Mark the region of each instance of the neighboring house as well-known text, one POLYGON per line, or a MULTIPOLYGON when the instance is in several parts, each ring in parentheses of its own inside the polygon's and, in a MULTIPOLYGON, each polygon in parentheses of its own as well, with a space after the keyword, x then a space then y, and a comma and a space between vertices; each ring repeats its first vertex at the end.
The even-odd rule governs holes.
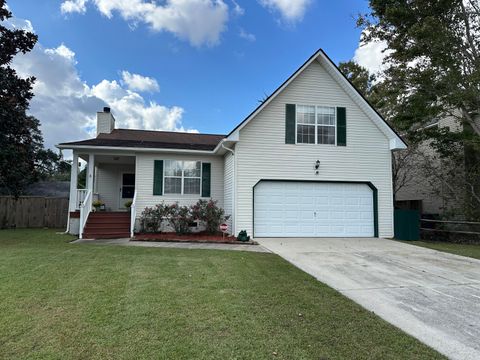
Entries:
POLYGON ((391 151, 407 148, 403 141, 348 81, 323 51, 319 50, 244 120, 227 135, 219 135, 115 129, 115 120, 108 107, 98 114, 97 138, 60 144, 59 149, 73 149, 74 164, 81 158, 88 162, 87 190, 77 190, 76 173, 72 171, 70 198, 70 232, 86 236, 123 236, 111 228, 96 234, 83 230, 89 219, 92 198, 97 197, 102 200, 109 211, 123 211, 126 199, 134 199, 132 210, 132 227, 144 209, 164 201, 168 203, 192 204, 200 198, 213 199, 230 215, 230 232, 237 235, 240 230, 245 230, 254 237, 393 237, 393 207, 391 151))
MULTIPOLYGON (((472 150, 463 148, 466 163, 457 163, 451 164, 440 159, 437 152, 431 145, 430 141, 425 141, 417 145, 411 146, 408 152, 397 154, 404 159, 399 170, 397 189, 395 196, 395 204, 398 208, 419 210, 421 214, 430 217, 446 216, 461 219, 465 217, 463 205, 466 196, 470 196, 466 190, 467 185, 466 172, 469 168, 473 154, 472 150)), ((462 132, 464 128, 456 116, 446 116, 417 131, 431 128, 448 129, 449 132, 462 132)))
POLYGON ((28 185, 25 191, 25 195, 32 196, 54 197, 59 198, 68 198, 70 193, 70 183, 67 181, 39 181, 32 184, 28 185))

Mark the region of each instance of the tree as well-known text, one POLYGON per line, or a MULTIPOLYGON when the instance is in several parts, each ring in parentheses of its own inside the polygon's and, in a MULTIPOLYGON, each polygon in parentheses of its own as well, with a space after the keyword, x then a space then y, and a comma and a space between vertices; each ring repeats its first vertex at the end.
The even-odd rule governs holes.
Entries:
POLYGON ((479 111, 480 103, 480 2, 472 0, 370 0, 371 13, 359 17, 358 25, 364 29, 362 39, 364 43, 382 41, 386 43, 388 50, 384 62, 386 69, 383 75, 384 81, 391 90, 385 94, 390 97, 390 102, 396 105, 391 121, 402 130, 408 131, 414 126, 423 126, 440 117, 453 116, 463 124, 468 124, 476 135, 480 137, 480 124, 474 120, 479 111))
POLYGON ((371 74, 368 70, 352 60, 347 62, 343 62, 339 63, 339 69, 345 76, 355 87, 361 94, 371 102, 375 100, 373 95, 376 91, 376 87, 375 85, 377 78, 375 74, 371 74))
MULTIPOLYGON (((456 205, 461 205, 460 217, 478 219, 480 215, 476 209, 480 209, 480 174, 479 170, 480 126, 480 3, 476 0, 369 0, 371 12, 358 18, 358 25, 363 28, 362 43, 382 41, 386 44, 384 64, 385 68, 381 75, 383 107, 379 107, 383 114, 407 139, 414 149, 416 171, 421 171, 434 190, 443 187, 442 194, 455 200, 456 205), (449 117, 455 119, 461 126, 459 131, 452 131, 446 127, 428 125, 449 117), (434 152, 418 152, 426 142, 434 152)), ((401 156, 395 159, 405 163, 401 156)), ((406 175, 401 171, 396 171, 400 175, 406 175)))
MULTIPOLYGON (((339 63, 339 69, 344 75, 379 113, 387 114, 387 116, 383 115, 386 120, 390 123, 390 119, 386 117, 392 113, 392 105, 388 102, 389 98, 384 95, 387 91, 386 84, 375 74, 370 73, 369 70, 363 67, 351 59, 350 61, 339 63)), ((405 150, 392 155, 392 171, 393 191, 394 197, 398 192, 411 183, 417 175, 415 171, 410 171, 414 162, 417 158, 418 149, 417 142, 411 142, 409 148, 405 150)))
MULTIPOLYGON (((14 56, 20 53, 24 54, 32 50, 37 40, 37 36, 29 31, 8 28, 4 25, 0 25, 0 192, 16 196, 20 195, 26 186, 40 177, 60 158, 52 151, 43 149, 43 140, 38 120, 27 114, 29 102, 33 96, 32 87, 35 80, 33 76, 23 79, 18 76, 14 69, 10 66, 14 56)), ((11 13, 7 8, 4 0, 0 0, 0 23, 12 17, 11 13)))

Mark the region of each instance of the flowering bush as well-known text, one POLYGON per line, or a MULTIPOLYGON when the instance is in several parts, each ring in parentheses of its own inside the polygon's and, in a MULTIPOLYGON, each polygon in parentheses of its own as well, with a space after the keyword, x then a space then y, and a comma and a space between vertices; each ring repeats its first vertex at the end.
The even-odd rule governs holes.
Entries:
POLYGON ((226 220, 228 220, 229 216, 225 216, 224 210, 217 206, 217 201, 209 200, 210 201, 203 200, 199 200, 196 204, 191 206, 191 212, 193 219, 200 220, 205 224, 207 233, 214 234, 219 231, 219 225, 226 220))
POLYGON ((185 234, 190 232, 190 225, 193 220, 191 212, 189 207, 185 206, 180 206, 176 203, 169 206, 170 213, 169 220, 170 224, 174 229, 177 234, 185 234))
POLYGON ((146 207, 142 212, 140 219, 141 226, 143 231, 148 232, 157 232, 160 228, 160 226, 161 220, 158 218, 156 209, 154 208, 146 207))
POLYGON ((205 225, 207 233, 214 234, 219 232, 219 225, 230 217, 225 215, 223 209, 217 206, 217 202, 212 200, 208 201, 200 199, 197 203, 191 206, 181 206, 177 203, 168 205, 163 202, 152 208, 148 207, 144 209, 141 215, 140 220, 142 231, 149 232, 162 232, 165 223, 169 224, 177 234, 185 234, 191 232, 190 224, 196 220, 200 221, 205 225))
POLYGON ((156 206, 152 208, 148 207, 144 209, 140 217, 140 221, 143 231, 148 232, 161 232, 163 223, 168 220, 171 215, 170 205, 166 205, 162 202, 161 204, 157 204, 156 206))

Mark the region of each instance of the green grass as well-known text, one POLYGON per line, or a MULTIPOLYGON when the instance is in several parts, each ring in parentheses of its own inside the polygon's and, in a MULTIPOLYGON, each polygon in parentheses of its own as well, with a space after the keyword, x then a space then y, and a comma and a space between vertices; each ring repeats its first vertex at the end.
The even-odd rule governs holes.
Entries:
POLYGON ((408 243, 414 245, 454 254, 473 258, 480 259, 480 245, 476 244, 461 244, 446 242, 435 242, 419 241, 415 241, 409 242, 405 241, 404 243, 408 243))
POLYGON ((439 354, 273 254, 201 250, 147 248, 69 244, 70 237, 50 230, 2 230, 0 234, 0 359, 351 359, 433 359, 442 358, 439 354))

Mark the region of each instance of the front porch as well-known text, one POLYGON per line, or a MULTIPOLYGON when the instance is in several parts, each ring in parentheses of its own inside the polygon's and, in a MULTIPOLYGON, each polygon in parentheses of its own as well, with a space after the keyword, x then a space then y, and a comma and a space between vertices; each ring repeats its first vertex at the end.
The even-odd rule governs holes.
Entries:
POLYGON ((69 232, 83 238, 97 238, 130 237, 133 230, 131 224, 135 223, 131 218, 130 213, 134 214, 134 211, 130 212, 131 207, 135 208, 136 170, 136 156, 128 154, 121 155, 104 153, 83 153, 74 151, 71 175, 69 210, 69 232), (80 172, 78 164, 80 160, 85 161, 85 184, 80 184, 79 179, 80 172))

